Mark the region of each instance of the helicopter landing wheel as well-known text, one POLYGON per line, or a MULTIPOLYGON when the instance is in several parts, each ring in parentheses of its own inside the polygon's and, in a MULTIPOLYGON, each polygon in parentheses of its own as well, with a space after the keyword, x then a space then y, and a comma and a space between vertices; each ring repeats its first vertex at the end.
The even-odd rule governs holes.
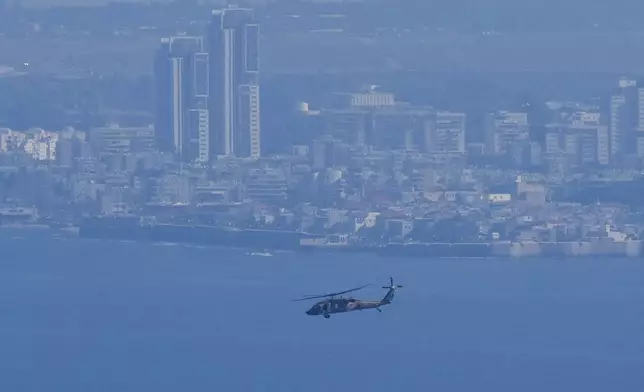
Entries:
POLYGON ((326 314, 324 316, 325 319, 329 319, 330 317, 330 315, 326 314))

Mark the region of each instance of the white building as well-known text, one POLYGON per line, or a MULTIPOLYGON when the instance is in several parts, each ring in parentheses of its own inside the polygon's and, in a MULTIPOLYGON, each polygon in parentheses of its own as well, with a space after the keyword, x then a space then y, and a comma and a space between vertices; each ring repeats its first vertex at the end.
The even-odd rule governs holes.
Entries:
POLYGON ((45 131, 41 129, 34 129, 26 132, 23 141, 21 145, 23 150, 35 160, 56 160, 56 145, 59 137, 58 133, 45 131))

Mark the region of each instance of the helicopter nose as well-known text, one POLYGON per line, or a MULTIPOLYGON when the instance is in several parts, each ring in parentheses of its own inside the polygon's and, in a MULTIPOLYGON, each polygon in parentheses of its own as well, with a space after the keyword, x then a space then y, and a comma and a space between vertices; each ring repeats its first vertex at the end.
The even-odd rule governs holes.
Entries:
POLYGON ((305 314, 308 315, 312 315, 312 310, 310 309, 306 311, 305 314))

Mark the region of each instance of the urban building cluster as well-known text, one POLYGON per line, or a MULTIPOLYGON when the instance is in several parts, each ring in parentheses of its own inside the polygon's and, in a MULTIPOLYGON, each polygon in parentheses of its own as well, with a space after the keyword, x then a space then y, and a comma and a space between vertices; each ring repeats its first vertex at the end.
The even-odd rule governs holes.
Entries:
POLYGON ((362 91, 333 94, 323 108, 312 109, 306 102, 297 103, 279 134, 260 133, 259 54, 259 27, 250 9, 227 8, 215 11, 205 37, 180 36, 163 39, 155 60, 157 108, 154 124, 147 127, 120 127, 117 123, 82 131, 69 128, 55 132, 36 129, 21 132, 8 129, 0 130, 1 223, 43 221, 58 225, 78 225, 92 217, 140 219, 140 224, 214 227, 266 233, 291 233, 301 246, 375 247, 390 244, 488 244, 498 252, 518 255, 543 253, 547 244, 559 244, 559 251, 577 254, 639 254, 643 222, 637 200, 628 200, 644 181, 641 170, 644 156, 644 88, 632 80, 622 79, 606 105, 549 101, 537 120, 529 107, 522 111, 499 111, 487 114, 476 130, 465 114, 399 102, 392 93, 380 91, 377 86, 365 86, 362 91), (262 156, 262 142, 282 145, 284 153, 262 156), (470 131, 482 136, 474 143, 470 131))

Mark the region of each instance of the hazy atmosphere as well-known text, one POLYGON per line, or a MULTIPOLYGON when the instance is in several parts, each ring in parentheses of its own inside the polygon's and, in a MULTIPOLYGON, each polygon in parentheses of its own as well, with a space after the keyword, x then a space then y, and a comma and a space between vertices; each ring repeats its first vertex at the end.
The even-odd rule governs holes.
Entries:
POLYGON ((644 37, 644 3, 636 1, 404 0, 142 1, 0 0, 0 248, 0 370, 0 390, 15 391, 317 391, 366 391, 525 392, 642 392, 644 356, 644 37))

